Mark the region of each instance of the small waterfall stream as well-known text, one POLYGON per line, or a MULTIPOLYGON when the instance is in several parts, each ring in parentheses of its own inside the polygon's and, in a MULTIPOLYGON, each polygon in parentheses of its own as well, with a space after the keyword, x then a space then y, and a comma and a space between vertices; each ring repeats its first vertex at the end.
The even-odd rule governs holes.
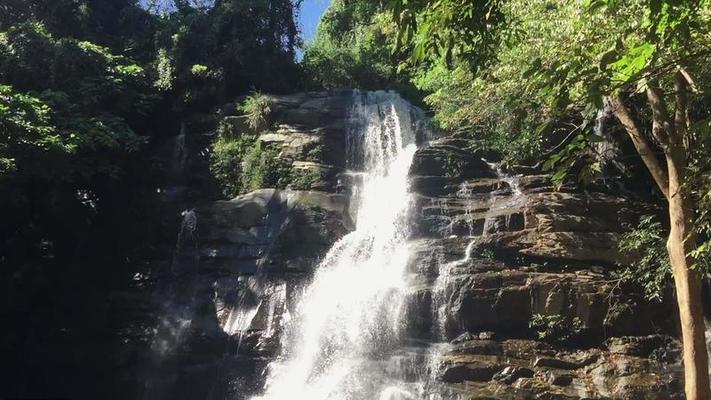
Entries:
POLYGON ((351 118, 354 124, 347 137, 348 165, 362 173, 362 179, 351 198, 356 204, 356 229, 334 245, 317 268, 312 282, 304 291, 282 337, 282 354, 271 364, 264 395, 260 399, 278 400, 283 399, 337 400, 354 399, 391 399, 412 398, 408 393, 372 369, 397 352, 400 341, 401 314, 406 283, 405 272, 409 254, 407 217, 411 202, 408 184, 408 173, 416 148, 410 106, 396 94, 388 92, 355 93, 351 118))

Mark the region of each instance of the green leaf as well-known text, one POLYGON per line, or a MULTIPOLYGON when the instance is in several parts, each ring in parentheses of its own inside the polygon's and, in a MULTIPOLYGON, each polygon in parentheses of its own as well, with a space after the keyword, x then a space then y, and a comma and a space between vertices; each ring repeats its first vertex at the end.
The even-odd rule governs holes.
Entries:
POLYGON ((632 48, 618 60, 611 64, 614 71, 614 79, 621 82, 629 82, 639 74, 643 69, 649 65, 656 51, 656 45, 649 42, 645 42, 632 48))
POLYGON ((542 64, 541 58, 536 58, 532 63, 530 67, 525 71, 524 72, 522 76, 523 79, 527 79, 540 71, 542 64))

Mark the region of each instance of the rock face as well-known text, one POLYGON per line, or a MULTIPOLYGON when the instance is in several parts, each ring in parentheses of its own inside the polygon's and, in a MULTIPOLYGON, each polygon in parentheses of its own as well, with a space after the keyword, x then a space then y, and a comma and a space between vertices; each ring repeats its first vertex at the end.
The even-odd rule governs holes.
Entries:
MULTIPOLYGON (((682 398, 674 394, 680 391, 679 382, 670 374, 660 374, 662 362, 628 354, 608 352, 600 349, 576 350, 569 349, 563 350, 537 341, 522 339, 510 339, 499 342, 496 355, 486 351, 479 351, 468 342, 454 346, 450 352, 443 355, 438 373, 441 380, 455 386, 463 386, 467 392, 479 397, 473 398, 512 399, 578 399, 590 398, 637 399, 659 399, 682 398)), ((659 350, 678 352, 679 348, 672 344, 672 348, 660 347, 659 350)))
POLYGON ((428 340, 452 340, 450 347, 441 353, 436 377, 475 398, 500 399, 575 399, 586 398, 661 399, 680 398, 678 343, 667 335, 647 336, 661 332, 673 332, 673 308, 668 304, 648 304, 637 293, 635 288, 619 287, 611 272, 627 259, 617 251, 617 238, 626 223, 634 223, 649 206, 602 193, 586 193, 569 189, 555 191, 546 175, 506 175, 485 160, 472 144, 462 140, 440 139, 418 152, 410 174, 417 201, 412 223, 416 227, 410 267, 417 281, 409 311, 416 310, 409 326, 415 336, 428 340), (498 341, 478 339, 478 332, 494 331, 498 341), (534 315, 552 326, 535 326, 534 315), (556 337, 555 330, 576 333, 565 337, 556 337), (537 341, 536 329, 545 339, 537 341), (428 318, 434 308, 436 316, 428 318))
POLYGON ((240 398, 261 388, 264 377, 262 372, 269 358, 277 352, 284 312, 293 306, 294 293, 299 291, 310 276, 313 268, 334 242, 352 229, 353 224, 349 215, 347 197, 341 194, 323 192, 264 189, 234 199, 201 204, 185 214, 170 269, 157 278, 153 291, 153 304, 158 321, 148 349, 134 349, 137 353, 126 357, 140 357, 138 397, 155 399, 172 398, 184 399, 199 398, 217 399, 240 398))
MULTIPOLYGON (((511 176, 501 173, 472 142, 460 139, 438 139, 417 151, 410 171, 411 189, 414 193, 408 297, 404 324, 407 336, 420 346, 405 379, 412 382, 425 376, 433 381, 431 398, 476 399, 681 399, 677 342, 669 335, 674 333, 673 308, 668 304, 648 304, 634 288, 621 287, 611 274, 617 263, 628 262, 615 248, 624 222, 635 223, 646 205, 611 195, 570 190, 555 191, 547 176, 536 174, 511 176), (438 350, 425 357, 421 348, 438 342, 438 350), (536 315, 551 326, 530 327, 536 315)), ((294 161, 293 168, 318 169, 322 178, 304 190, 260 190, 234 199, 200 203, 185 213, 173 257, 153 285, 146 281, 161 317, 150 342, 151 351, 127 348, 127 358, 138 357, 136 377, 139 386, 134 397, 157 399, 247 399, 262 387, 267 363, 277 354, 283 320, 320 259, 337 240, 354 228, 349 201, 353 177, 346 172, 346 131, 353 122, 347 120, 352 91, 275 96, 271 118, 276 130, 260 136, 259 140, 279 145, 283 156, 294 161)), ((243 123, 239 117, 226 115, 226 120, 237 130, 243 123)), ((420 143, 429 139, 424 128, 417 131, 420 143)))

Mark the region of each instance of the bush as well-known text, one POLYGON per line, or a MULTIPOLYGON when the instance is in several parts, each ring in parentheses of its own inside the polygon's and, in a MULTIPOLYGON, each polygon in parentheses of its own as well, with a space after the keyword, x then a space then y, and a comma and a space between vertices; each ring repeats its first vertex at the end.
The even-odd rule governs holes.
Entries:
POLYGON ((312 148, 307 152, 305 156, 305 160, 313 162, 321 162, 321 161, 323 157, 324 150, 324 146, 322 145, 316 145, 316 146, 312 148))
POLYGON ((494 249, 490 247, 483 247, 478 249, 479 255, 481 258, 492 261, 496 259, 496 255, 494 249))
POLYGON ((208 67, 204 65, 200 64, 194 64, 191 68, 191 72, 194 76, 199 77, 204 77, 208 75, 210 71, 208 67))
POLYGON ((242 104, 238 106, 239 110, 244 113, 247 118, 249 126, 256 131, 268 128, 269 124, 269 117, 271 113, 273 104, 273 100, 267 96, 260 93, 253 93, 244 100, 242 104))
POLYGON ((286 187, 290 180, 291 174, 291 163, 279 157, 279 151, 276 147, 263 144, 262 142, 257 141, 249 150, 245 155, 242 164, 243 171, 240 180, 240 192, 244 193, 263 188, 278 188, 282 189, 286 187))
POLYGON ((659 301, 663 300, 664 289, 669 285, 672 275, 670 261, 665 245, 665 234, 662 225, 652 216, 645 216, 640 219, 639 225, 630 231, 622 235, 618 243, 618 248, 623 252, 637 255, 637 260, 623 269, 620 275, 622 279, 640 284, 644 291, 645 299, 659 301))
POLYGON ((558 314, 553 315, 533 314, 529 323, 529 327, 535 330, 539 339, 551 342, 563 343, 569 341, 582 333, 585 328, 584 323, 577 317, 570 319, 558 314))
POLYGON ((217 180, 221 187, 223 194, 230 198, 238 195, 241 191, 242 160, 244 156, 255 143, 257 137, 246 135, 236 138, 231 138, 225 135, 219 135, 212 145, 212 153, 210 169, 213 175, 217 180))
POLYGON ((256 135, 243 135, 236 137, 229 135, 222 125, 221 132, 213 143, 210 170, 220 185, 224 196, 231 197, 262 188, 285 188, 290 182, 292 175, 291 161, 280 158, 278 148, 272 145, 268 145, 259 141, 256 135))
POLYGON ((297 170, 293 170, 291 176, 291 181, 289 187, 295 190, 308 190, 313 189, 315 185, 321 181, 322 177, 321 173, 317 170, 311 169, 301 169, 297 170))

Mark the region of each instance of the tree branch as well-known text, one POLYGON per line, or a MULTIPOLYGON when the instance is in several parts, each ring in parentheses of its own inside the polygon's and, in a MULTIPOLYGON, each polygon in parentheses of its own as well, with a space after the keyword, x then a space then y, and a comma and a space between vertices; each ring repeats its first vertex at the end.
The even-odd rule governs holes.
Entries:
POLYGON ((693 93, 703 95, 707 95, 711 92, 706 92, 699 89, 693 78, 686 69, 680 66, 678 69, 677 74, 680 74, 683 79, 687 82, 689 87, 693 93))
POLYGON ((662 148, 666 150, 670 144, 670 137, 674 132, 673 122, 670 117, 664 103, 662 90, 650 84, 647 87, 646 92, 648 100, 652 109, 653 117, 653 126, 652 133, 656 140, 661 144, 662 148))
POLYGON ((691 84, 681 68, 680 68, 675 75, 675 117, 676 136, 675 141, 679 144, 683 144, 685 150, 687 151, 692 148, 692 138, 689 134, 688 130, 690 125, 688 110, 688 106, 687 89, 691 84))
POLYGON ((669 184, 668 175, 657 158, 654 150, 645 136, 639 124, 628 109, 619 95, 611 95, 608 100, 611 106, 613 113, 625 128, 637 151, 650 172, 655 182, 667 200, 669 184))

